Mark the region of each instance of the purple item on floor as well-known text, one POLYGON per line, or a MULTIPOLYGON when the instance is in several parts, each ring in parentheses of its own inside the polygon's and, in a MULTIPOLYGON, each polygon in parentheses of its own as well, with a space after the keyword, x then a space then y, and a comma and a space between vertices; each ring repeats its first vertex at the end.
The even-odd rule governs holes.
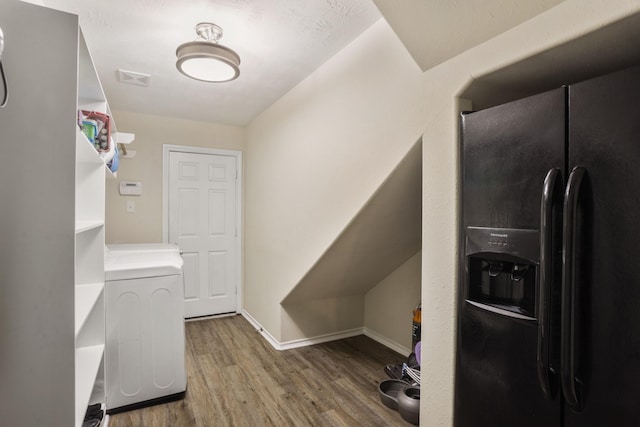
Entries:
POLYGON ((422 364, 421 363, 421 341, 418 341, 416 345, 414 351, 418 365, 422 364))

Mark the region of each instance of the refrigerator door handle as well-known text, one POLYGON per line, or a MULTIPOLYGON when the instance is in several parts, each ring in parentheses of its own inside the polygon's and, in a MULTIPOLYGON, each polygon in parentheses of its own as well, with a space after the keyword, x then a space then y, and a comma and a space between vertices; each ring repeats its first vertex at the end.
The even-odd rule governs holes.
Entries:
POLYGON ((576 362, 577 358, 576 337, 576 314, 578 310, 576 298, 576 259, 575 255, 577 235, 577 222, 578 200, 581 185, 586 172, 584 168, 577 166, 570 173, 565 193, 563 219, 563 247, 562 251, 563 269, 562 276, 563 276, 561 304, 561 348, 560 352, 561 364, 561 379, 563 394, 568 405, 577 410, 581 408, 581 403, 576 377, 576 362))
POLYGON ((540 271, 537 319, 538 323, 537 356, 537 367, 539 383, 545 396, 549 399, 554 399, 556 375, 550 365, 551 313, 551 289, 553 278, 553 218, 554 196, 560 173, 560 169, 554 168, 548 171, 544 181, 541 201, 540 250, 540 271))

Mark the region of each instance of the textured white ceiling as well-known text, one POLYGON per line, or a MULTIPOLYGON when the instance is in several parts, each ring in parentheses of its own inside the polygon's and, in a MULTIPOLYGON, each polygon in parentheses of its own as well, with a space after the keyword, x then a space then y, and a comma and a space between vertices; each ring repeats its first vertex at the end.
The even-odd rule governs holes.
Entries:
POLYGON ((112 109, 244 126, 379 19, 381 15, 371 0, 79 0, 43 0, 46 6, 77 14, 112 109), (198 22, 213 22, 223 27, 224 33, 220 43, 234 49, 241 57, 241 74, 237 80, 225 83, 205 83, 189 79, 178 72, 175 66, 177 45, 197 38, 194 29, 198 22), (149 87, 126 85, 116 80, 116 69, 123 69, 152 75, 149 87))
POLYGON ((24 0, 77 14, 112 109, 244 126, 384 15, 419 65, 426 70, 531 18, 564 0, 227 0, 24 0), (208 21, 220 25, 225 31, 220 43, 234 49, 241 57, 241 75, 236 81, 223 83, 206 83, 188 79, 175 69, 175 51, 178 45, 195 39, 195 24, 208 21), (118 83, 116 75, 117 68, 151 75, 149 88, 118 83))

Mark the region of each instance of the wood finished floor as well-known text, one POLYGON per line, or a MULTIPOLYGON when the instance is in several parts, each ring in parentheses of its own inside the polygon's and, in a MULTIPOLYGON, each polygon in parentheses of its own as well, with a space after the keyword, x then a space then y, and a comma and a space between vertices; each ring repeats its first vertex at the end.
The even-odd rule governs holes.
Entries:
POLYGON ((186 362, 188 379, 186 396, 183 400, 113 415, 109 419, 109 427, 157 427, 286 426, 410 426, 397 412, 386 407, 380 402, 377 392, 377 383, 387 377, 382 368, 388 363, 402 363, 406 358, 363 335, 337 341, 284 351, 274 350, 241 315, 186 323, 186 362))

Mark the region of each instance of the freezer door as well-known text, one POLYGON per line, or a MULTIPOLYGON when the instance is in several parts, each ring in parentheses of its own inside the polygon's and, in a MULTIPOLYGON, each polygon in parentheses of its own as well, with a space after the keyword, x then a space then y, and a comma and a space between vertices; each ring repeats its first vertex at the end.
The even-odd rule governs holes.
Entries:
MULTIPOLYGON (((564 175, 566 91, 562 88, 489 109, 463 115, 462 120, 461 168, 462 172, 462 207, 458 304, 458 324, 455 401, 455 426, 464 426, 559 426, 562 419, 562 404, 555 384, 550 396, 545 395, 539 379, 538 361, 541 348, 550 368, 556 367, 558 349, 551 345, 552 337, 544 336, 550 342, 539 348, 537 269, 539 256, 512 252, 512 232, 535 235, 533 253, 540 253, 539 238, 542 194, 546 177, 550 169, 558 169, 560 182, 564 175), (474 251, 470 248, 477 230, 494 229, 489 235, 488 245, 474 251), (519 271, 528 271, 531 276, 518 280, 519 271)), ((560 244, 559 238, 555 245, 558 265, 560 244)))
POLYGON ((519 229, 540 229, 540 203, 545 177, 551 167, 564 168, 565 120, 565 89, 561 88, 506 104, 462 116, 462 176, 463 186, 462 203, 464 227, 477 226, 519 229))
POLYGON ((565 410, 565 426, 640 426, 640 411, 637 406, 640 393, 640 186, 640 66, 574 85, 569 88, 569 159, 571 168, 580 166, 585 172, 577 199, 575 222, 575 243, 573 275, 574 293, 568 292, 563 314, 575 312, 563 331, 563 352, 567 359, 563 361, 564 392, 569 394, 567 401, 577 400, 578 404, 565 410))

